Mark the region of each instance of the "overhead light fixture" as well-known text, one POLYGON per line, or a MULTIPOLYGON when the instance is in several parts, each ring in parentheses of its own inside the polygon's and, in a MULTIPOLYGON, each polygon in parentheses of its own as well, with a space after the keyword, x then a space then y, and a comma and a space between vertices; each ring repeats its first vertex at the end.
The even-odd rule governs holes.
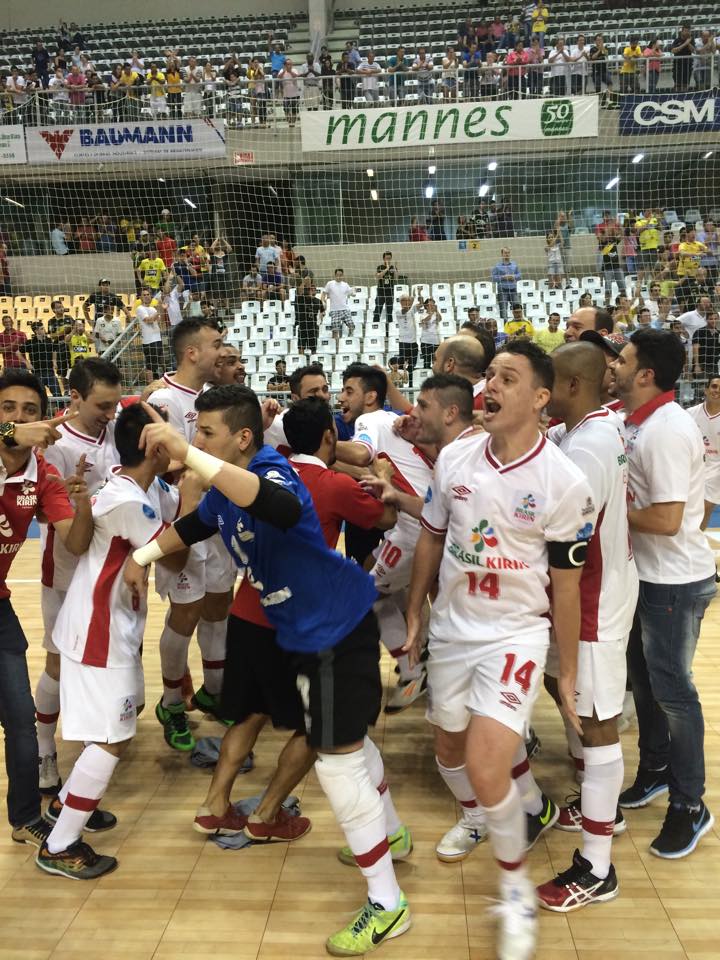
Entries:
POLYGON ((278 194, 276 190, 273 185, 268 185, 268 190, 277 198, 278 198, 278 194))
POLYGON ((488 163, 487 169, 492 172, 493 172, 497 169, 498 165, 497 161, 492 161, 488 163))
POLYGON ((370 194, 372 200, 374 201, 378 201, 379 197, 378 192, 376 189, 371 189, 370 194))
POLYGON ((24 209, 24 204, 21 203, 7 196, 3 198, 6 202, 10 204, 24 209))
POLYGON ((196 204, 189 199, 187 198, 183 198, 185 204, 187 204, 190 208, 194 210, 198 208, 197 207, 196 204))
POLYGON ((488 193, 490 188, 487 183, 483 183, 480 187, 478 191, 478 197, 485 197, 488 193))
POLYGON ((605 189, 608 190, 612 189, 618 185, 620 181, 620 178, 616 176, 609 181, 606 185, 605 189))
POLYGON ((434 196, 435 189, 433 185, 426 186, 424 191, 426 199, 430 199, 434 196))
POLYGON ((704 160, 706 160, 710 158, 713 155, 714 151, 708 151, 703 157, 704 160))
POLYGON ((432 165, 428 166, 428 174, 432 176, 436 174, 436 169, 437 169, 435 165, 432 165))
POLYGON ((158 176, 157 181, 161 183, 165 183, 166 182, 164 178, 158 176))
POLYGON ((369 178, 375 177, 374 176, 374 169, 372 168, 367 168, 366 173, 369 178))
POLYGON ((633 157, 632 162, 634 164, 638 164, 643 160, 645 155, 642 153, 638 153, 633 157))

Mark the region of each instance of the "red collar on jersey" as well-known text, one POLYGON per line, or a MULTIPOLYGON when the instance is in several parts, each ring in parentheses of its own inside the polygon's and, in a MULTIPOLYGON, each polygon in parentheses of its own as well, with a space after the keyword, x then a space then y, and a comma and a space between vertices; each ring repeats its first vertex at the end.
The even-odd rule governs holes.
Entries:
POLYGON ((670 390, 662 393, 639 407, 631 414, 626 417, 626 424, 639 426, 647 419, 658 409, 662 406, 675 400, 674 390, 670 390))
POLYGON ((486 458, 493 468, 500 473, 505 473, 510 471, 525 464, 537 456, 541 451, 545 445, 546 439, 544 435, 540 435, 535 445, 518 459, 507 464, 503 464, 496 460, 491 451, 491 440, 489 440, 485 447, 485 454, 486 458))

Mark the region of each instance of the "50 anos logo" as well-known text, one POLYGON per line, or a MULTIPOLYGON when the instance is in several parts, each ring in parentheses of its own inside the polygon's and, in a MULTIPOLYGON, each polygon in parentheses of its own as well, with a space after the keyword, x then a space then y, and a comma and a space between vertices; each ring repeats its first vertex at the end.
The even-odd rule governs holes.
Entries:
POLYGON ((573 128, 574 122, 574 113, 572 101, 563 99, 543 102, 541 116, 541 130, 543 135, 547 137, 560 136, 569 136, 573 128))

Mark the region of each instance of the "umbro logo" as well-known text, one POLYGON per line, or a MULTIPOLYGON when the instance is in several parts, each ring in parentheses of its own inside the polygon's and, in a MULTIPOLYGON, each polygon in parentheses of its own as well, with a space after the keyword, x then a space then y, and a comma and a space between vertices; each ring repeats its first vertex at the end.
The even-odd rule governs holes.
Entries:
POLYGON ((500 693, 501 701, 500 699, 501 704, 506 706, 515 711, 516 707, 522 703, 519 697, 514 693, 510 691, 504 691, 500 693))
POLYGON ((467 502, 468 496, 472 493, 471 489, 463 485, 459 485, 451 488, 453 492, 453 498, 460 501, 467 502))

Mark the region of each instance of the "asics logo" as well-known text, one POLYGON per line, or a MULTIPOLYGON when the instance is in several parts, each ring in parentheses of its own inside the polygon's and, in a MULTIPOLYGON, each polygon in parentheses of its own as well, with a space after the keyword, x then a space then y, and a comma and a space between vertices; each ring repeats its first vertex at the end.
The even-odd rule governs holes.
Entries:
POLYGON ((0 517, 0 535, 9 538, 13 536, 13 532, 12 528, 5 515, 3 513, 0 517))
POLYGON ((377 945, 386 937, 403 917, 405 912, 403 911, 396 916, 393 920, 384 930, 380 931, 376 928, 372 931, 371 937, 373 944, 377 945))

